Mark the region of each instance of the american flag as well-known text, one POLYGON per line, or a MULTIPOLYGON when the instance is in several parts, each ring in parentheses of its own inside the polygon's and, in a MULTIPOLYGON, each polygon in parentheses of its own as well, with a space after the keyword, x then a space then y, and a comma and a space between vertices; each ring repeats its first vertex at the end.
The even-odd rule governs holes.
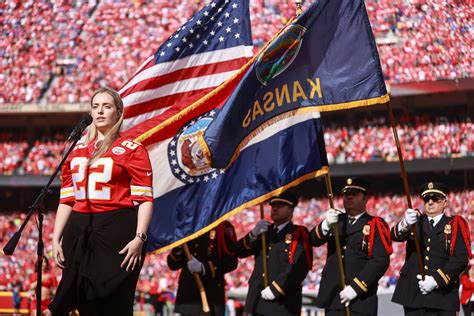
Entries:
MULTIPOLYGON (((119 91, 125 105, 123 132, 131 137, 136 137, 163 123, 164 121, 178 117, 184 109, 210 92, 235 74, 253 55, 248 4, 248 0, 220 0, 211 2, 198 12, 172 34, 158 49, 155 54, 149 57, 123 87, 119 91)), ((178 121, 174 126, 148 140, 147 145, 161 141, 171 136, 181 127, 178 121)))

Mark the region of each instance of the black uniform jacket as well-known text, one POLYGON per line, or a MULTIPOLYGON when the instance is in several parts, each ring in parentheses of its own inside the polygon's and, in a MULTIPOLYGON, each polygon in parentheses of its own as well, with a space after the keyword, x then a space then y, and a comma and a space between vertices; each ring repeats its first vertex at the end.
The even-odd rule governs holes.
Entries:
MULTIPOLYGON (((277 315, 281 316, 290 315, 300 315, 302 303, 302 283, 306 276, 309 270, 307 260, 312 260, 312 256, 308 259, 304 249, 304 242, 300 236, 293 257, 293 263, 290 263, 290 251, 291 241, 296 230, 299 227, 305 231, 306 238, 308 238, 307 228, 295 225, 290 221, 281 231, 276 233, 272 225, 266 234, 267 242, 267 250, 268 284, 277 299, 271 301, 267 301, 261 298, 261 292, 264 288, 263 270, 262 247, 261 236, 253 242, 248 234, 238 242, 237 248, 237 252, 239 259, 253 255, 255 260, 255 267, 249 281, 249 288, 245 304, 245 311, 249 313, 257 313, 265 315, 277 315)), ((308 240, 305 242, 309 245, 308 240)))
MULTIPOLYGON (((378 280, 383 276, 389 265, 389 254, 381 241, 379 231, 375 232, 374 243, 371 256, 368 255, 369 244, 368 239, 369 230, 368 223, 373 217, 365 213, 352 225, 348 225, 348 218, 346 214, 339 215, 338 228, 341 244, 346 283, 356 291, 358 295, 350 304, 351 311, 373 315, 377 315, 377 296, 378 280)), ((317 247, 327 243, 327 257, 325 266, 322 272, 321 280, 316 304, 320 307, 332 310, 344 310, 344 306, 341 303, 339 294, 342 289, 334 236, 330 232, 325 236, 322 234, 321 223, 311 231, 310 237, 312 245, 317 247)))
POLYGON ((399 234, 397 228, 398 224, 391 229, 391 236, 393 241, 406 241, 406 260, 400 274, 392 300, 392 301, 411 308, 430 308, 444 310, 455 311, 459 310, 459 274, 466 268, 468 261, 468 255, 466 245, 459 229, 453 255, 450 255, 451 241, 451 225, 449 225, 450 217, 443 215, 434 228, 431 228, 426 215, 421 215, 416 225, 417 232, 418 232, 425 274, 434 277, 439 287, 427 295, 422 295, 419 288, 417 276, 420 272, 413 235, 411 230, 402 235, 399 234))
MULTIPOLYGON (((203 263, 205 267, 205 275, 200 274, 212 315, 222 315, 225 310, 225 274, 236 269, 238 260, 235 254, 236 238, 234 227, 228 221, 221 224, 225 234, 219 235, 219 227, 187 243, 191 253, 195 258, 203 263), (224 236, 226 246, 228 251, 234 253, 234 255, 227 253, 221 245, 221 255, 219 258, 218 241, 219 236, 224 236)), ((175 311, 182 314, 200 315, 202 311, 202 306, 200 293, 193 275, 187 268, 187 261, 185 258, 184 252, 180 247, 175 249, 167 256, 167 264, 171 270, 177 270, 182 269, 180 274, 175 307, 175 311)))

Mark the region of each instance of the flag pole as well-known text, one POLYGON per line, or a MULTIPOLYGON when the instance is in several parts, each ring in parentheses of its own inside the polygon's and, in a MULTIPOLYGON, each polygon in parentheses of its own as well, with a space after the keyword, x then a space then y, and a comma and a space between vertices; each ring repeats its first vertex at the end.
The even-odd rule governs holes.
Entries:
MULTIPOLYGON (((342 258, 342 253, 339 235, 338 224, 336 223, 331 225, 332 232, 334 236, 337 256, 337 260, 339 268, 341 284, 343 290, 346 286, 345 273, 342 258)), ((332 188, 329 171, 325 175, 324 174, 327 192, 330 208, 334 208, 334 198, 332 188)), ((346 316, 350 316, 350 308, 346 304, 345 309, 346 316)))
MULTIPOLYGON (((267 245, 266 238, 266 234, 265 232, 261 234, 262 248, 263 271, 264 285, 265 289, 268 285, 268 278, 267 259, 267 248, 266 243, 267 245)), ((260 213, 261 219, 264 219, 264 209, 263 204, 264 203, 260 204, 260 213)))
MULTIPOLYGON (((403 185, 404 191, 407 201, 408 207, 413 209, 408 181, 407 173, 405 167, 404 162, 403 155, 396 128, 394 116, 390 101, 386 103, 390 122, 392 129, 397 149, 399 163, 401 171, 401 176, 403 181, 403 185)), ((414 224, 411 229, 413 234, 418 262, 420 272, 423 280, 424 280, 425 276, 425 272, 423 266, 421 254, 421 250, 419 242, 419 238, 417 230, 414 224)))
MULTIPOLYGON (((205 290, 200 277, 198 273, 194 271, 193 275, 198 286, 202 302, 202 308, 204 313, 209 313, 210 311, 205 290)), ((192 259, 189 249, 186 243, 184 243, 183 246, 186 258, 188 261, 192 259)))

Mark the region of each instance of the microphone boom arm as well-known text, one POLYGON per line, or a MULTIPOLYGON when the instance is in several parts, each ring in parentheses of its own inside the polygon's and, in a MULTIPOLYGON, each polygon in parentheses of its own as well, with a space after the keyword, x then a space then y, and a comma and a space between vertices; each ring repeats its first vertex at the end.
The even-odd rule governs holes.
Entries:
MULTIPOLYGON (((36 210, 38 213, 38 232, 39 230, 37 248, 37 277, 36 294, 37 302, 36 311, 37 315, 42 315, 41 310, 41 299, 42 277, 42 270, 44 250, 44 244, 42 238, 42 231, 44 204, 44 198, 51 193, 50 186, 67 158, 78 142, 83 131, 90 123, 88 123, 76 137, 54 172, 51 176, 48 182, 42 189, 40 193, 35 200, 32 205, 28 207, 28 212, 27 216, 19 229, 8 242, 3 249, 3 252, 10 257, 14 252, 22 233, 28 222, 36 210)), ((78 126, 81 125, 82 119, 80 123, 78 126)))

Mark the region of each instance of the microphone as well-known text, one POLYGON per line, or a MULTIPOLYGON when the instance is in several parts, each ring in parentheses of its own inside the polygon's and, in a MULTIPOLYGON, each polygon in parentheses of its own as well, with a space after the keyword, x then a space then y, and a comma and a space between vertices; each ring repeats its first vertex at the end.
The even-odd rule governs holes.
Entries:
POLYGON ((85 115, 83 116, 82 116, 79 122, 69 136, 67 140, 67 141, 79 139, 82 135, 85 129, 91 124, 93 120, 91 116, 89 115, 85 115))
POLYGON ((5 255, 11 256, 13 253, 21 236, 21 232, 17 231, 13 236, 8 242, 6 246, 3 249, 3 253, 4 251, 5 255))

